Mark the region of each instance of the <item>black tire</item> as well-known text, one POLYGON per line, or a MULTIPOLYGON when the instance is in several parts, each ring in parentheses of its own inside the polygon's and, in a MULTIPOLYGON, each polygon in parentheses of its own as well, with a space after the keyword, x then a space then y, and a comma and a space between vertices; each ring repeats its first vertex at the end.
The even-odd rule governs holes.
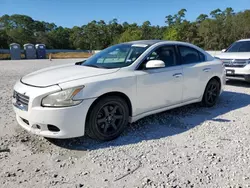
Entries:
POLYGON ((86 133, 89 137, 100 140, 105 141, 113 140, 114 139, 120 136, 120 135, 124 130, 128 123, 129 115, 129 109, 127 104, 125 100, 120 97, 116 96, 109 96, 99 99, 90 110, 86 121, 86 133))
POLYGON ((204 95, 203 93, 202 105, 206 107, 211 107, 215 105, 216 104, 219 97, 220 91, 220 83, 215 79, 211 79, 208 83, 205 90, 204 95))

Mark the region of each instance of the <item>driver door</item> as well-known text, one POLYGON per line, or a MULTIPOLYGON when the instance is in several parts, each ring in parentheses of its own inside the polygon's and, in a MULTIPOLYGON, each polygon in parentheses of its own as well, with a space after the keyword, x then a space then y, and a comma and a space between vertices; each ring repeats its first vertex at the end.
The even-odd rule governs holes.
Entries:
POLYGON ((179 58, 177 56, 176 50, 175 46, 168 45, 164 45, 154 50, 140 66, 136 72, 137 78, 137 115, 151 111, 178 104, 182 103, 182 96, 183 78, 182 67, 179 62, 179 58), (165 64, 165 68, 160 68, 146 69, 146 63, 151 60, 162 60, 165 64))

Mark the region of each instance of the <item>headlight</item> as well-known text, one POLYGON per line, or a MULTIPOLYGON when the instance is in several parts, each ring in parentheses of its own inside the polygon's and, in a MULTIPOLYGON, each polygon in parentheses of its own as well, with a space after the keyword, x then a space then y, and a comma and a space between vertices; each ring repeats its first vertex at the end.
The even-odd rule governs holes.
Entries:
POLYGON ((76 99, 73 98, 85 87, 82 86, 80 87, 78 87, 69 89, 54 93, 49 95, 44 98, 43 98, 42 102, 42 106, 51 107, 66 107, 76 105, 82 102, 82 100, 76 99))

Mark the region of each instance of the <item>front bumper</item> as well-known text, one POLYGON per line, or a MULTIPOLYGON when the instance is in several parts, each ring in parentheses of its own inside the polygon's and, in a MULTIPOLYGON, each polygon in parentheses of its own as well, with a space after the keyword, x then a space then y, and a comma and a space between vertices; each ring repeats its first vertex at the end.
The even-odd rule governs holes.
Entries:
MULTIPOLYGON (((85 122, 88 110, 96 98, 83 100, 83 102, 78 105, 70 107, 56 108, 41 107, 41 99, 43 96, 48 94, 48 88, 37 88, 25 85, 21 83, 17 83, 14 88, 17 92, 26 93, 30 99, 29 103, 28 110, 24 110, 17 107, 17 106, 13 105, 13 108, 16 114, 16 118, 19 125, 20 125, 29 132, 38 135, 45 137, 54 138, 70 138, 83 136, 85 131, 85 122), (51 125, 59 129, 55 131, 49 128, 51 125)), ((49 88, 53 90, 58 88, 49 88)))
POLYGON ((226 77, 227 79, 238 80, 250 81, 250 67, 248 66, 247 66, 243 68, 238 68, 226 67, 226 77))

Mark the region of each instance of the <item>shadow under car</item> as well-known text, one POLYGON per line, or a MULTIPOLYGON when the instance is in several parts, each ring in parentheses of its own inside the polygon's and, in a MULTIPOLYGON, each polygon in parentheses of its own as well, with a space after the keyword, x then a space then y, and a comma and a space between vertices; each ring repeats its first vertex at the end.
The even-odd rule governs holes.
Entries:
POLYGON ((116 139, 108 142, 103 142, 94 140, 87 137, 83 137, 68 139, 47 139, 52 143, 60 147, 72 150, 96 150, 96 149, 126 145, 138 143, 142 141, 159 139, 179 134, 189 130, 202 123, 208 120, 212 121, 221 122, 230 122, 230 119, 222 119, 218 117, 229 112, 246 106, 250 104, 250 96, 246 94, 242 93, 238 93, 229 91, 224 91, 220 97, 218 103, 214 107, 210 108, 201 107, 201 104, 192 104, 149 116, 129 125, 122 135, 116 139))

